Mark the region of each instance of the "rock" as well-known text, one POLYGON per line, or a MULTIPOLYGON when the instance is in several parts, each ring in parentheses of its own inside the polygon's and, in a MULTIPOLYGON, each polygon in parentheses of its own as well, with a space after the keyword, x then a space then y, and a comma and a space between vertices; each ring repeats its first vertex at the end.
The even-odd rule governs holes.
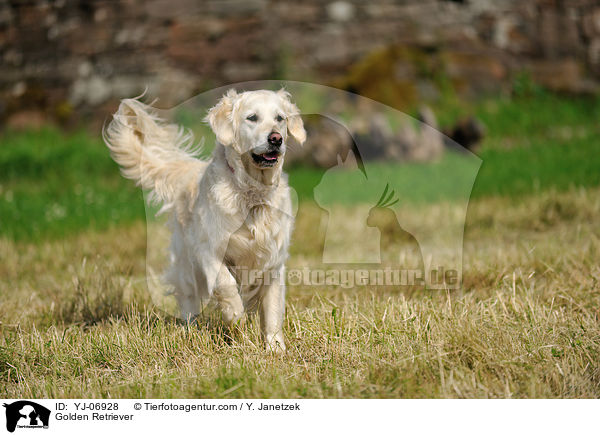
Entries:
POLYGON ((318 64, 324 65, 347 64, 350 62, 352 51, 352 47, 348 39, 341 29, 337 28, 333 28, 328 30, 323 34, 315 35, 313 39, 320 42, 316 42, 314 51, 311 55, 318 64), (322 42, 326 40, 326 44, 322 42))
POLYGON ((198 1, 192 0, 180 0, 176 1, 168 0, 148 0, 142 3, 146 13, 149 17, 162 20, 175 19, 182 17, 199 14, 202 11, 198 1))
POLYGON ((442 135, 437 129, 437 122, 431 109, 426 107, 420 110, 420 123, 416 123, 406 120, 395 132, 391 127, 385 114, 378 112, 368 113, 351 121, 348 126, 349 130, 336 122, 324 117, 311 117, 305 120, 305 126, 307 130, 307 141, 301 150, 293 149, 286 159, 290 164, 300 163, 321 168, 329 168, 337 165, 338 156, 346 156, 349 150, 357 150, 363 160, 368 161, 380 160, 385 161, 430 161, 439 158, 444 151, 444 144, 442 135))
POLYGON ((109 15, 109 11, 108 8, 101 7, 97 9, 94 12, 93 18, 96 23, 100 23, 103 22, 108 19, 109 15))
POLYGON ((492 39, 495 46, 501 49, 517 54, 522 54, 533 53, 535 50, 535 41, 531 34, 525 33, 527 26, 524 26, 522 22, 518 16, 510 15, 502 15, 496 19, 493 28, 493 32, 492 39))
POLYGON ((600 36, 595 38, 590 42, 588 50, 588 60, 591 66, 597 73, 600 72, 600 36))
MULTIPOLYGON (((14 84, 21 81, 38 84, 43 90, 67 96, 91 113, 118 95, 141 88, 146 83, 160 95, 191 97, 197 90, 230 82, 282 77, 325 83, 360 94, 396 108, 405 109, 438 98, 446 89, 440 85, 449 83, 461 98, 509 89, 516 72, 528 65, 536 80, 552 89, 570 92, 594 92, 600 79, 600 5, 594 0, 538 0, 531 2, 508 0, 449 1, 445 0, 375 0, 367 2, 352 0, 279 1, 255 0, 160 0, 111 2, 103 0, 93 2, 36 0, 9 2, 0 0, 0 101, 10 99, 14 84), (181 73, 181 81, 160 78, 170 70, 181 73)), ((6 106, 9 112, 21 107, 6 106)))
MULTIPOLYGON (((422 124, 413 127, 415 133, 407 137, 413 141, 409 144, 405 139, 405 145, 409 151, 406 156, 406 160, 420 161, 421 162, 436 160, 441 156, 444 150, 442 135, 438 130, 436 117, 432 110, 428 107, 423 107, 419 110, 418 119, 422 124)), ((410 124, 404 131, 406 131, 410 124)))
POLYGON ((307 130, 307 140, 302 147, 294 147, 286 158, 289 164, 302 163, 306 165, 322 168, 329 168, 337 165, 337 155, 346 155, 353 143, 352 138, 347 130, 343 126, 328 118, 317 115, 306 117, 305 122, 305 126, 307 130))
POLYGON ((199 77, 196 76, 186 71, 173 68, 167 67, 159 70, 152 82, 156 87, 156 91, 151 92, 152 84, 149 87, 149 95, 156 95, 159 99, 161 105, 169 107, 182 103, 199 88, 199 77))
POLYGON ((122 99, 123 98, 129 98, 140 95, 147 90, 148 94, 153 96, 155 98, 159 98, 160 86, 156 85, 153 78, 135 75, 119 75, 111 78, 110 97, 122 99))
POLYGON ((96 75, 91 75, 93 76, 78 78, 73 84, 70 91, 69 101, 72 105, 76 106, 80 104, 86 104, 94 106, 104 102, 111 96, 111 84, 105 79, 96 75))
POLYGON ((27 88, 27 84, 23 81, 19 81, 12 87, 12 91, 11 92, 12 96, 17 98, 22 96, 26 92, 27 88))
POLYGON ((48 117, 42 110, 26 110, 20 111, 13 114, 8 117, 5 122, 5 126, 10 129, 23 130, 34 129, 38 129, 49 123, 48 122, 48 117))
POLYGON ((475 151, 478 147, 486 133, 485 127, 481 121, 471 116, 460 120, 452 127, 449 129, 444 131, 444 143, 448 148, 453 149, 475 151))
POLYGON ((582 25, 583 31, 586 37, 590 39, 600 35, 600 8, 596 8, 591 11, 583 15, 582 21, 582 25))
POLYGON ((278 16, 285 17, 286 22, 292 22, 302 26, 308 23, 312 23, 319 19, 321 13, 321 9, 317 4, 297 3, 294 6, 294 12, 290 14, 288 5, 282 2, 276 2, 270 5, 270 8, 273 8, 278 16))
POLYGON ((533 79, 537 82, 551 90, 559 92, 579 93, 584 91, 582 83, 583 73, 580 64, 573 59, 568 58, 559 60, 541 60, 533 62, 531 69, 533 79))
POLYGON ((577 26, 577 20, 572 11, 563 5, 563 6, 555 8, 542 8, 538 20, 538 33, 537 38, 541 47, 542 54, 549 59, 554 59, 562 56, 575 54, 575 52, 581 45, 579 41, 579 30, 577 26))
POLYGON ((223 75, 229 82, 233 83, 253 80, 259 78, 266 78, 268 75, 268 67, 265 63, 255 62, 229 62, 223 66, 223 75))
POLYGON ((93 70, 93 65, 87 60, 80 63, 77 69, 79 76, 84 77, 88 77, 92 74, 93 70))
POLYGON ((221 16, 240 16, 244 17, 250 15, 254 15, 266 9, 267 5, 266 0, 209 0, 203 10, 204 13, 212 13, 221 16))
POLYGON ((393 132, 387 120, 383 114, 378 112, 371 114, 369 119, 357 121, 351 124, 353 135, 362 156, 366 160, 372 160, 381 159, 398 153, 391 149, 397 148, 397 142, 393 132))
POLYGON ((354 17, 355 13, 355 9, 354 5, 346 1, 336 1, 327 5, 327 13, 330 19, 340 22, 344 22, 349 21, 354 17))
POLYGON ((453 80, 459 91, 475 94, 482 92, 499 92, 508 74, 507 69, 498 55, 492 52, 483 52, 475 50, 473 51, 449 51, 443 55, 447 75, 453 80))

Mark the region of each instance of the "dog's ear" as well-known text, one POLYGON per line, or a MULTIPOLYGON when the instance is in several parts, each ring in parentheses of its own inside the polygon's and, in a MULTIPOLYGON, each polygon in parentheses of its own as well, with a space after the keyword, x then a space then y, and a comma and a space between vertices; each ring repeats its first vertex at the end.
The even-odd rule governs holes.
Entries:
POLYGON ((294 138, 297 141, 302 145, 306 139, 306 133, 300 113, 300 111, 296 105, 292 103, 290 94, 282 88, 276 93, 281 97, 284 102, 284 107, 286 112, 287 124, 287 128, 289 132, 294 138))
POLYGON ((234 119, 233 115, 234 101, 238 95, 235 89, 230 89, 219 101, 216 105, 209 110, 205 120, 208 123, 215 134, 218 141, 222 144, 226 146, 233 144, 235 137, 234 119))

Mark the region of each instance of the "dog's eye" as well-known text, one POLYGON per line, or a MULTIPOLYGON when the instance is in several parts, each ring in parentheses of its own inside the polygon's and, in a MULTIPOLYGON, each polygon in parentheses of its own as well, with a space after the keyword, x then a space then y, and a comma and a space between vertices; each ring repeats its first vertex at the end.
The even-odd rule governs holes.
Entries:
POLYGON ((277 115, 275 119, 276 119, 277 122, 279 122, 283 121, 284 118, 280 115, 277 115))
POLYGON ((246 119, 250 121, 255 122, 258 120, 258 116, 255 114, 251 114, 253 115, 248 116, 246 119))

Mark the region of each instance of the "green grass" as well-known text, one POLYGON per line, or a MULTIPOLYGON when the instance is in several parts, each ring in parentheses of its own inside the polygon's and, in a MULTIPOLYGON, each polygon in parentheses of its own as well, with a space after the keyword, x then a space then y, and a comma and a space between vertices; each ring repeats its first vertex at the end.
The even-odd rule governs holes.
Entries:
MULTIPOLYGON (((472 197, 482 197, 494 195, 513 197, 554 189, 561 190, 582 186, 600 186, 600 126, 597 121, 600 117, 600 101, 596 98, 571 99, 541 92, 537 97, 512 99, 504 98, 487 100, 475 105, 456 102, 443 105, 437 110, 442 125, 450 125, 460 117, 475 113, 486 126, 487 133, 478 155, 482 164, 473 188, 472 197)), ((472 171, 476 161, 448 152, 440 161, 432 164, 415 164, 375 163, 367 164, 367 172, 376 174, 398 186, 407 186, 401 193, 401 199, 410 202, 435 201, 443 198, 452 199, 462 197, 467 182, 464 176, 472 171)), ((335 191, 331 198, 341 203, 350 203, 371 198, 368 194, 354 188, 353 179, 356 174, 339 172, 335 180, 330 180, 335 191)), ((308 168, 296 168, 290 172, 290 183, 297 191, 300 199, 311 199, 313 187, 319 184, 324 171, 308 168)))
POLYGON ((0 138, 0 234, 19 240, 34 240, 46 237, 61 237, 84 228, 103 229, 145 217, 141 191, 120 176, 117 165, 112 161, 100 138, 94 138, 85 133, 64 134, 49 128, 42 130, 15 133, 6 131, 0 138))
POLYGON ((566 139, 556 138, 532 137, 509 149, 490 146, 483 149, 480 155, 482 159, 482 166, 473 190, 473 197, 495 195, 514 196, 533 193, 551 188, 562 190, 575 187, 600 185, 600 136, 591 134, 583 137, 566 139))
MULTIPOLYGON (((0 234, 18 240, 35 240, 51 237, 57 238, 87 228, 103 229, 145 218, 142 195, 131 183, 121 177, 100 138, 85 133, 63 134, 51 128, 39 131, 21 132, 4 132, 0 137, 0 234)), ((552 189, 563 190, 575 187, 600 185, 600 128, 595 120, 600 119, 600 106, 597 99, 583 98, 575 99, 539 92, 532 96, 491 99, 471 105, 455 100, 441 105, 438 110, 442 124, 447 124, 458 117, 473 112, 485 123, 488 133, 479 153, 482 163, 473 191, 473 197, 496 195, 513 197, 552 189)), ((432 164, 410 164, 400 165, 377 162, 367 164, 368 171, 399 187, 397 192, 403 202, 427 202, 464 197, 469 190, 469 175, 477 162, 448 152, 440 161, 432 164)), ((329 178, 327 201, 348 204, 373 201, 373 190, 357 189, 356 172, 339 172, 329 178)), ((313 189, 321 180, 324 171, 308 168, 291 168, 290 183, 298 193, 300 200, 313 199, 313 189)))
POLYGON ((323 170, 297 167, 290 171, 289 178, 290 184, 297 192, 300 200, 308 200, 314 197, 324 204, 339 203, 337 204, 376 203, 386 183, 390 183, 394 188, 397 196, 404 203, 428 203, 445 200, 450 201, 469 197, 474 177, 480 164, 479 159, 454 152, 448 152, 439 161, 431 163, 409 163, 405 164, 378 162, 365 162, 366 179, 359 170, 344 170, 329 172, 324 177, 323 170))
POLYGON ((576 129, 583 128, 584 130, 597 129, 597 120, 600 115, 600 102, 598 98, 593 96, 581 97, 569 97, 538 89, 533 91, 519 92, 513 92, 512 96, 502 96, 486 98, 478 101, 471 101, 462 99, 453 94, 443 98, 436 106, 435 110, 439 124, 443 127, 448 127, 464 116, 475 115, 486 125, 488 132, 488 137, 498 139, 509 137, 517 137, 526 141, 529 135, 542 136, 550 134, 556 127, 565 126, 570 126, 576 129))

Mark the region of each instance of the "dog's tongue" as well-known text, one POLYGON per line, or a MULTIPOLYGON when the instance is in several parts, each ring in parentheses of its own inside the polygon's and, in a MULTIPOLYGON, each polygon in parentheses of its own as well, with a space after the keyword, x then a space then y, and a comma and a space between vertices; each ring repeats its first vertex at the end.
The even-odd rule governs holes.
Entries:
POLYGON ((272 161, 277 159, 277 153, 266 153, 261 156, 267 160, 272 161))

